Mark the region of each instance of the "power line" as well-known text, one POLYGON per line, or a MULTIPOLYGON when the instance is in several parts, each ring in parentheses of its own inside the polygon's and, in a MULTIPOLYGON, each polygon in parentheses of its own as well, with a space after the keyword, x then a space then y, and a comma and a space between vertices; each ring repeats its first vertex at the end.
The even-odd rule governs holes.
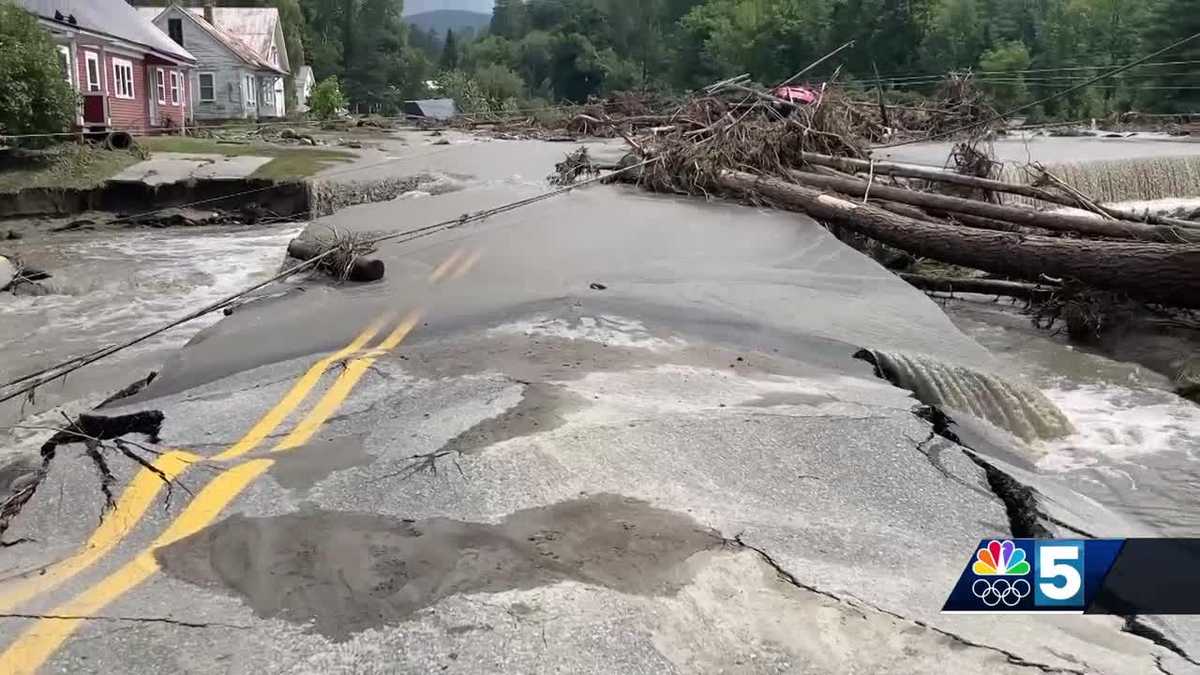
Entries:
POLYGON ((985 127, 997 121, 1025 111, 1084 88, 1128 70, 1148 61, 1153 58, 1194 40, 1200 37, 1200 31, 1175 42, 1150 54, 1062 91, 1040 98, 1034 101, 993 116, 983 122, 963 125, 922 139, 915 139, 879 146, 884 148, 895 147, 925 141, 930 141, 948 137, 974 128, 985 127))
MULTIPOLYGON (((235 301, 253 292, 317 265, 341 249, 335 247, 290 267, 272 277, 207 305, 184 316, 126 341, 81 357, 71 359, 45 369, 36 377, 26 376, 0 386, 0 391, 18 384, 23 385, 0 394, 0 403, 13 399, 86 366, 202 316, 221 310, 235 301)), ((570 185, 562 187, 527 198, 475 213, 465 213, 457 217, 424 226, 367 239, 364 243, 377 244, 388 242, 403 243, 475 222, 558 196, 658 161, 654 158, 570 185)))

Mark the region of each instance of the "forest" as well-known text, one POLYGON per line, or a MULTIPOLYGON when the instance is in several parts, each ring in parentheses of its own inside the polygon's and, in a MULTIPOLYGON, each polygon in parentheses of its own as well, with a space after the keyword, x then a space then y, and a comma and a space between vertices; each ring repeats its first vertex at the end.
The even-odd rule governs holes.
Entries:
MULTIPOLYGON (((1200 31, 1200 15, 1193 0, 637 0, 497 0, 490 26, 479 35, 431 34, 404 24, 402 0, 253 0, 245 3, 278 5, 287 26, 289 49, 313 67, 318 79, 336 75, 353 108, 394 113, 404 99, 441 94, 453 96, 465 110, 499 110, 572 102, 628 91, 679 93, 744 72, 765 85, 781 81, 801 67, 848 41, 856 43, 813 74, 813 86, 834 77, 845 87, 874 91, 878 86, 890 100, 901 102, 932 94, 949 71, 969 72, 999 109, 1030 102, 1081 83, 1105 71, 1200 31)), ((1197 39, 1141 66, 1029 111, 1030 119, 1083 119, 1132 110, 1144 112, 1200 112, 1200 43, 1197 39)))

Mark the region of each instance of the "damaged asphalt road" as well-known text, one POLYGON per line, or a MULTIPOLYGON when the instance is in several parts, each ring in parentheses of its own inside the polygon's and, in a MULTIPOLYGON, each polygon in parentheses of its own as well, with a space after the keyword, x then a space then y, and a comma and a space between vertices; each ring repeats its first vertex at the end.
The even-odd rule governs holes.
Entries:
MULTIPOLYGON (((407 250, 383 249, 390 277, 371 287, 312 287, 305 293, 248 305, 194 339, 146 389, 104 412, 115 416, 153 408, 164 414, 158 447, 196 454, 169 506, 158 496, 105 553, 68 577, 56 576, 93 532, 104 500, 87 459, 62 447, 42 486, 6 535, 34 540, 4 550, 0 606, 18 585, 49 577, 57 584, 0 611, 5 665, 27 666, 43 641, 69 623, 71 630, 39 663, 44 672, 254 672, 267 673, 500 672, 1189 672, 1200 646, 1187 623, 1117 617, 940 615, 940 607, 979 538, 1012 535, 1015 514, 1058 536, 1079 528, 1100 536, 1134 536, 1138 528, 1034 472, 1018 458, 987 445, 968 424, 953 430, 971 450, 932 433, 915 400, 852 357, 862 347, 914 351, 985 368, 990 355, 952 327, 933 303, 806 220, 742 207, 675 202, 604 186, 489 220, 467 240, 458 231, 407 250), (391 348, 329 358, 328 372, 245 453, 219 462, 289 394, 320 356, 342 348, 379 316, 421 310, 420 319, 391 348), (150 546, 237 467, 256 467, 253 479, 223 492, 212 517, 164 546, 150 546), (134 563, 147 574, 90 606, 75 600, 116 586, 134 563), (317 411, 321 422, 294 447, 287 444, 317 411), (468 270, 435 273, 450 259, 475 261, 468 270), (345 397, 322 409, 340 382, 351 382, 345 397)), ((411 222, 424 222, 512 197, 483 190, 404 202, 411 222)), ((394 222, 394 203, 343 211, 337 224, 367 229, 394 222)), ((112 460, 115 486, 129 485, 139 466, 112 460)), ((362 344, 378 346, 385 327, 362 344)))

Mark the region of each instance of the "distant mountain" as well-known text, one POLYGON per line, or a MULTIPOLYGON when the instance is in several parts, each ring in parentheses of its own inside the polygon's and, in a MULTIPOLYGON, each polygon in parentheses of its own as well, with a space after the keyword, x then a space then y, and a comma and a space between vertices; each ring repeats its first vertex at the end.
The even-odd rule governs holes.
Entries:
POLYGON ((490 24, 492 14, 460 10, 436 10, 417 14, 408 15, 403 18, 408 23, 425 31, 434 30, 440 35, 444 35, 448 29, 458 32, 468 29, 478 32, 490 24))
POLYGON ((455 10, 485 14, 491 16, 494 6, 494 0, 405 0, 404 5, 404 15, 409 16, 444 10, 455 10))

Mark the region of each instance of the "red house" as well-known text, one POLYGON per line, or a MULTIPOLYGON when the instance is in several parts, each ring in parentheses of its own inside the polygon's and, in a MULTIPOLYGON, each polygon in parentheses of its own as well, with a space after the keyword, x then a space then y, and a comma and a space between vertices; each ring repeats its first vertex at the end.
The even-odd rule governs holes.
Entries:
POLYGON ((17 4, 36 16, 57 43, 62 60, 64 77, 80 93, 82 102, 77 120, 78 127, 89 130, 122 130, 137 134, 152 133, 157 130, 182 128, 191 121, 189 84, 196 59, 123 0, 16 0, 17 4))

